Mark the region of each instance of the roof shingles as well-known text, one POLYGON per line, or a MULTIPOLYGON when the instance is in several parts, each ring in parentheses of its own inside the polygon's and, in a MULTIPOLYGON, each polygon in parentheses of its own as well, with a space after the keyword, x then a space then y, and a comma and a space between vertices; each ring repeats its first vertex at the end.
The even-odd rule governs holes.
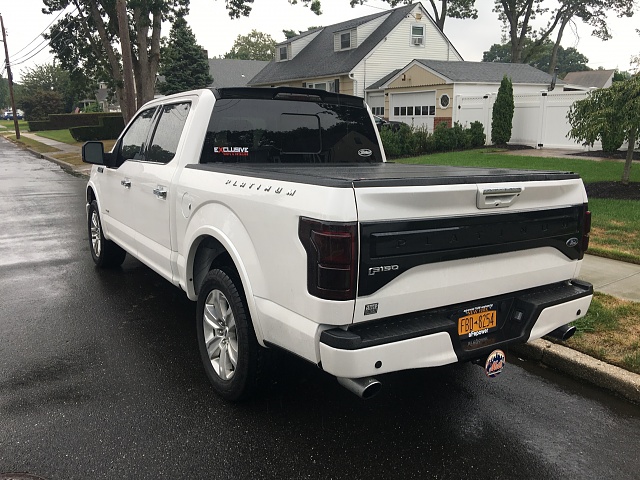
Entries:
POLYGON ((283 62, 271 62, 249 82, 249 85, 267 85, 272 83, 316 77, 345 74, 349 72, 388 34, 416 5, 410 4, 399 8, 347 21, 326 27, 293 59, 283 62), (334 52, 334 33, 352 28, 385 15, 389 15, 357 48, 344 51, 334 52))

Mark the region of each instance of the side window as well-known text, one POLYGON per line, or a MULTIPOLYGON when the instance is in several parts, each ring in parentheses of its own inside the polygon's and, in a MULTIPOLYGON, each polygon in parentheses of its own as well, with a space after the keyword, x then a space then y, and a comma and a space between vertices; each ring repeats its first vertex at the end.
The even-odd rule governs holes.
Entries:
POLYGON ((131 125, 125 134, 122 140, 122 146, 120 152, 120 164, 127 160, 142 160, 145 143, 148 137, 156 107, 142 111, 131 125))
POLYGON ((151 142, 151 145, 147 152, 146 160, 154 162, 167 163, 173 159, 176 153, 177 148, 190 108, 191 103, 186 103, 164 105, 161 109, 160 118, 151 142))

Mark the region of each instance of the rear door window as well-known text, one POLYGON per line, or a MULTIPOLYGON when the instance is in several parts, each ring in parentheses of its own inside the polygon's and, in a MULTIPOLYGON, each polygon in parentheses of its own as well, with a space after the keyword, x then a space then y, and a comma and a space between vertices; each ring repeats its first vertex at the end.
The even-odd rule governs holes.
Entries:
POLYGON ((184 103, 165 105, 160 108, 160 117, 145 159, 149 161, 161 163, 168 163, 174 158, 186 121, 191 105, 188 101, 184 103))
POLYGON ((382 158, 376 134, 367 109, 363 107, 311 100, 307 101, 275 99, 247 99, 229 98, 216 101, 209 123, 200 159, 201 163, 219 162, 228 163, 342 163, 381 162, 382 158))

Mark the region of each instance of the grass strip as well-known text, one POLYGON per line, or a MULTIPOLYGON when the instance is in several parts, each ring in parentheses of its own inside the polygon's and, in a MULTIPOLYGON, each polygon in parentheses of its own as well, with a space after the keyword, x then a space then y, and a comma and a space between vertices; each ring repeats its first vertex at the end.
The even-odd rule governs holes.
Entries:
POLYGON ((627 370, 640 374, 640 324, 638 320, 640 316, 640 303, 623 300, 603 293, 596 292, 591 305, 585 317, 572 323, 577 328, 577 332, 570 340, 561 343, 569 347, 611 364, 616 365, 627 370))
POLYGON ((20 140, 16 140, 15 134, 4 136, 16 144, 25 146, 39 153, 45 153, 60 152, 60 150, 56 148, 39 142, 30 138, 23 136, 20 137, 20 140))

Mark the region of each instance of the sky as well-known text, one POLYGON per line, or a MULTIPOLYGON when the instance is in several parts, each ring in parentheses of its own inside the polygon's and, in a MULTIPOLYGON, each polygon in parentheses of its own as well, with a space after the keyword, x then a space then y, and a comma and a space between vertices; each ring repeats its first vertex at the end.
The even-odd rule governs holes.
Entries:
MULTIPOLYGON (((287 0, 255 0, 251 16, 232 21, 227 14, 224 0, 191 0, 191 9, 187 19, 200 45, 208 51, 210 57, 222 56, 229 51, 238 35, 245 35, 254 29, 269 34, 278 42, 284 40, 283 29, 304 30, 312 26, 329 25, 362 16, 373 14, 390 8, 388 4, 380 0, 370 0, 364 5, 351 8, 348 0, 321 0, 323 15, 317 16, 300 2, 291 6, 287 0)), ((41 33, 47 29, 56 16, 41 13, 43 5, 40 0, 0 0, 0 13, 3 17, 14 80, 19 83, 21 72, 36 65, 52 63, 54 58, 41 37, 41 33)), ((634 18, 618 18, 611 14, 608 21, 614 39, 604 42, 591 36, 591 30, 586 24, 576 23, 572 30, 567 29, 562 42, 563 48, 574 47, 589 59, 588 66, 594 69, 601 67, 608 69, 630 70, 630 56, 640 54, 640 36, 634 30, 640 27, 640 7, 634 18)), ((483 53, 494 43, 501 43, 501 26, 496 13, 492 12, 493 0, 476 0, 479 15, 477 20, 446 19, 444 32, 463 58, 468 61, 481 61, 483 53)), ((170 24, 163 27, 163 35, 169 36, 170 24)), ((423 4, 429 12, 429 2, 424 0, 423 4)), ((552 6, 554 0, 544 0, 552 6)), ((5 78, 6 73, 0 68, 5 78)))

